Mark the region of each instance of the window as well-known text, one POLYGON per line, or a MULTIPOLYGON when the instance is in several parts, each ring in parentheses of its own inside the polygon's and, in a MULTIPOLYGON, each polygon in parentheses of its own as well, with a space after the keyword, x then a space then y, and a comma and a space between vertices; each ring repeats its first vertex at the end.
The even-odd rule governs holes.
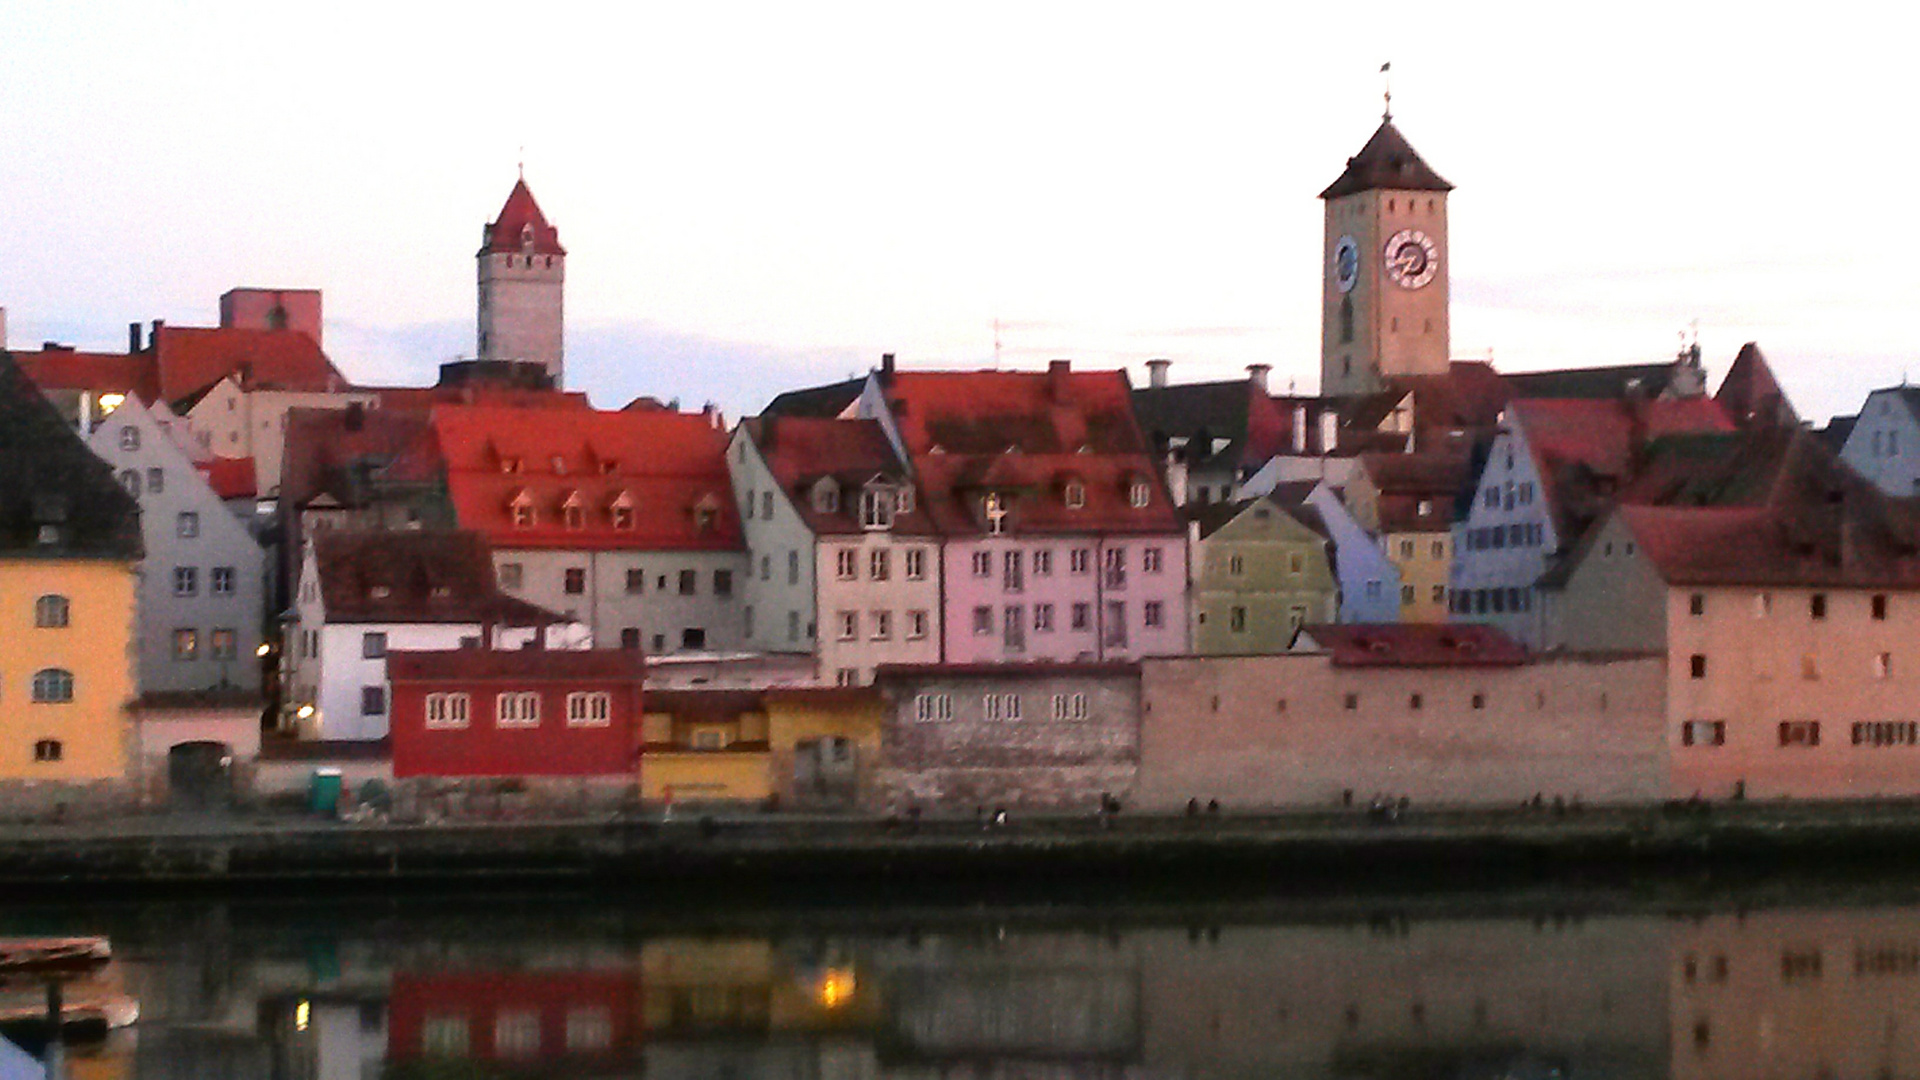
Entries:
POLYGON ((121 485, 131 496, 138 498, 141 493, 141 478, 138 470, 124 470, 117 476, 121 485))
POLYGON ((1681 745, 1686 746, 1720 746, 1725 744, 1725 721, 1688 721, 1681 726, 1681 745))
POLYGON ((990 535, 1003 535, 1006 530, 1006 521, 1009 512, 1003 497, 996 492, 986 496, 982 501, 983 512, 990 535))
POLYGON ((430 1056, 465 1057, 469 1051, 469 1024, 465 1015, 429 1015, 423 1019, 421 1027, 421 1050, 430 1056))
POLYGON ((904 553, 904 570, 906 579, 916 581, 925 579, 926 560, 924 548, 908 548, 904 553))
POLYGON ((199 516, 196 512, 184 511, 177 514, 176 525, 176 533, 179 538, 196 538, 199 534, 199 516))
POLYGON ((992 556, 990 552, 982 551, 976 551, 972 553, 970 562, 972 575, 978 578, 990 577, 992 573, 992 556))
POLYGON ((1146 483, 1136 481, 1129 486, 1129 504, 1135 508, 1144 508, 1149 505, 1150 497, 1150 489, 1146 483))
POLYGON ((209 649, 210 657, 215 660, 234 660, 237 655, 237 642, 235 629, 229 628, 215 628, 209 632, 209 649))
POLYGON ((512 517, 513 525, 517 528, 532 528, 536 521, 536 514, 531 504, 522 500, 516 500, 512 505, 512 517))
POLYGON ((1806 681, 1819 681, 1819 667, 1817 657, 1811 653, 1801 655, 1801 678, 1806 681))
POLYGON ((496 1054, 505 1057, 532 1057, 540 1052, 541 1033, 540 1013, 533 1010, 520 1009, 512 1010, 503 1009, 496 1014, 493 1035, 493 1046, 496 1054))
POLYGON ((1401 592, 1401 602, 1403 606, 1409 606, 1415 603, 1416 599, 1416 591, 1413 585, 1402 585, 1401 592))
POLYGON ((1150 628, 1157 628, 1163 626, 1164 613, 1163 602, 1159 601, 1148 601, 1143 604, 1143 626, 1150 628))
POLYGON ((1380 598, 1382 591, 1382 582, 1378 579, 1371 579, 1365 582, 1364 590, 1365 596, 1370 599, 1376 599, 1380 598))
POLYGON ((1756 595, 1754 605, 1754 618, 1759 619, 1769 617, 1771 609, 1771 595, 1763 592, 1756 595))
POLYGON ((1431 543, 1430 548, 1430 554, 1433 559, 1438 560, 1442 560, 1446 558, 1446 541, 1436 540, 1431 543))
POLYGON ((1700 616, 1704 615, 1705 605, 1705 594, 1697 593, 1690 594, 1689 605, 1689 613, 1693 616, 1700 616))
POLYGON ((1163 549, 1156 547, 1143 548, 1143 571, 1149 573, 1161 573, 1163 566, 1163 549))
POLYGON ((774 506, 773 495, 771 491, 762 492, 761 499, 761 518, 764 520, 770 520, 773 515, 773 510, 774 506))
POLYGON ((933 694, 922 693, 915 697, 915 715, 917 720, 924 722, 950 720, 952 716, 951 697, 947 693, 933 694))
POLYGON ((1052 603, 1043 603, 1034 605, 1034 631, 1039 632, 1051 632, 1054 628, 1054 619, 1055 609, 1052 603))
POLYGON ((63 754, 63 745, 60 740, 45 739, 34 742, 34 761, 38 763, 52 763, 62 760, 63 754))
POLYGON ((1339 309, 1339 321, 1340 343, 1350 343, 1354 340, 1355 324, 1354 306, 1351 297, 1342 297, 1339 309))
POLYGON ((1110 600, 1105 607, 1104 644, 1109 647, 1126 648, 1128 641, 1128 629, 1126 619, 1126 606, 1124 602, 1110 600))
POLYGON ((1444 604, 1447 599, 1447 587, 1441 584, 1437 584, 1431 587, 1431 602, 1435 604, 1444 604))
POLYGON ((871 580, 878 581, 885 581, 890 579, 890 551, 883 549, 874 549, 868 553, 868 575, 871 580))
POLYGON ((733 575, 731 570, 725 569, 718 569, 713 572, 713 595, 722 598, 730 598, 733 593, 733 575))
POLYGON ((917 609, 907 612, 907 640, 922 640, 928 635, 929 611, 917 609))
POLYGON ((567 694, 567 726, 578 727, 603 727, 610 725, 611 705, 611 695, 606 692, 575 692, 567 694))
POLYGON ((1357 711, 1359 704, 1359 695, 1356 693, 1349 692, 1344 695, 1343 704, 1344 709, 1348 711, 1357 711))
POLYGON ((625 503, 616 503, 611 508, 611 517, 613 527, 620 530, 632 530, 635 525, 634 512, 632 506, 625 503))
POLYGON ((1019 605, 1009 605, 1004 608, 1002 620, 1003 646, 1009 652, 1024 652, 1026 624, 1024 608, 1019 605))
POLYGON ((501 563, 497 568, 497 577, 500 588, 504 591, 518 591, 522 587, 523 577, 523 568, 521 563, 501 563))
POLYGON ((470 706, 469 694, 464 693, 433 693, 425 695, 425 726, 429 729, 462 729, 468 726, 470 706))
POLYGON ((1778 738, 1780 747, 1798 746, 1817 747, 1820 742, 1820 725, 1818 721, 1785 721, 1778 724, 1778 738))
POLYGON ((856 550, 849 548, 843 548, 836 551, 836 577, 840 580, 855 580, 858 575, 858 554, 856 550))
POLYGON ((1414 557, 1415 545, 1413 540, 1400 540, 1399 545, 1400 556, 1404 560, 1409 560, 1414 557))
POLYGON ((636 627, 626 627, 621 630, 620 640, 622 649, 631 651, 641 649, 641 630, 636 627))
POLYGON ((1877 621, 1884 621, 1887 617, 1887 609, 1888 597, 1883 594, 1876 594, 1871 599, 1871 618, 1877 621))
POLYGON ((1066 506, 1071 509, 1079 509, 1085 507, 1085 487, 1082 482, 1075 480, 1067 483, 1064 490, 1064 501, 1066 506))
POLYGON ((1897 722, 1856 722, 1851 725, 1852 743, 1857 746, 1883 747, 1898 746, 1914 746, 1920 743, 1920 724, 1911 721, 1897 722))
POLYGON ((1824 620, 1827 615, 1827 598, 1825 594, 1815 593, 1810 597, 1810 617, 1815 620, 1824 620))
POLYGON ((800 635, 800 625, 799 612, 790 610, 787 614, 787 637, 790 642, 798 642, 800 635))
POLYGON ((1487 695, 1483 692, 1474 692, 1471 697, 1471 707, 1476 710, 1484 710, 1487 703, 1487 695))
POLYGON ((752 639, 755 634, 755 608, 750 603, 742 608, 742 636, 747 639, 752 639))
POLYGON ((152 467, 147 470, 147 487, 151 493, 158 494, 164 492, 165 480, 165 474, 164 469, 157 467, 152 467))
POLYGON ((497 695, 495 713, 496 727, 507 728, 538 727, 540 718, 540 698, 537 692, 505 692, 497 695))
POLYGON ((836 613, 836 622, 838 629, 838 639, 842 641, 849 641, 857 638, 859 629, 859 617, 857 612, 843 610, 836 613))
POLYGON ((37 598, 35 605, 35 625, 39 628, 64 628, 69 625, 70 605, 67 597, 55 594, 48 594, 37 598))
POLYGON ((1069 573, 1080 574, 1088 573, 1090 566, 1090 550, 1083 548, 1078 548, 1070 550, 1069 563, 1069 573))
POLYGON ((210 568, 209 577, 209 589, 210 595, 221 596, 230 596, 234 594, 235 574, 235 568, 228 566, 210 568))
POLYGON ((690 569, 684 569, 678 572, 678 594, 684 596, 697 595, 697 571, 690 569))
POLYGON ((992 721, 1017 721, 1021 719, 1021 699, 1019 695, 987 693, 983 696, 982 709, 984 719, 992 721))
POLYGON ((565 568, 563 575, 563 591, 569 595, 580 595, 585 593, 586 576, 584 568, 565 568))
POLYGON ((1008 551, 1003 553, 1003 589, 1008 592, 1021 592, 1024 588, 1024 568, 1023 551, 1008 551))
POLYGON ((683 628, 681 635, 681 648, 687 650, 699 650, 706 648, 706 637, 704 628, 698 627, 683 628))
POLYGON ((563 525, 570 530, 580 530, 585 528, 585 516, 583 507, 570 501, 563 509, 563 525))
POLYGON ((1076 631, 1084 631, 1090 629, 1090 604, 1082 602, 1072 604, 1070 628, 1076 631))
POLYGON ((1702 679, 1706 678, 1707 658, 1702 654, 1694 654, 1689 658, 1690 674, 1691 679, 1702 679))
POLYGON ((895 499, 891 490, 877 487, 862 490, 860 506, 862 526, 869 529, 883 529, 890 526, 895 507, 895 499))
POLYGON ((646 575, 644 568, 628 568, 625 573, 625 592, 630 595, 644 594, 646 575))
POLYGON ((904 514, 912 513, 915 507, 914 490, 910 487, 902 487, 896 492, 895 507, 897 513, 904 514))
POLYGON ((375 659, 383 657, 387 654, 387 635, 383 632, 365 632, 362 638, 362 657, 368 659, 375 659))
POLYGON ((874 610, 869 612, 869 620, 871 624, 871 639, 878 641, 890 640, 892 636, 891 612, 884 610, 874 610))
POLYGON ((993 611, 990 606, 980 605, 972 608, 972 630, 975 635, 989 635, 993 633, 993 611))
POLYGON ((175 567, 173 581, 173 594, 178 597, 190 597, 198 594, 198 572, 196 567, 175 567))
POLYGON ((1244 606, 1236 605, 1230 608, 1229 615, 1229 627, 1231 633, 1245 633, 1247 628, 1247 610, 1244 606))
POLYGON ((72 701, 74 690, 74 680, 71 672, 63 669, 51 668, 37 671, 32 680, 32 700, 37 703, 68 703, 72 701))
POLYGON ((383 716, 387 713, 386 700, 386 691, 384 686, 363 686, 361 693, 361 716, 383 716))
POLYGON ((118 433, 120 450, 128 452, 134 452, 140 450, 141 440, 141 432, 133 426, 122 426, 118 433))
POLYGON ((1124 548, 1110 548, 1105 551, 1104 560, 1104 585, 1109 588, 1122 588, 1126 585, 1127 561, 1124 548))
POLYGON ((1892 660, 1890 652, 1881 652, 1875 657, 1873 667, 1875 678, 1883 680, 1890 677, 1892 660))

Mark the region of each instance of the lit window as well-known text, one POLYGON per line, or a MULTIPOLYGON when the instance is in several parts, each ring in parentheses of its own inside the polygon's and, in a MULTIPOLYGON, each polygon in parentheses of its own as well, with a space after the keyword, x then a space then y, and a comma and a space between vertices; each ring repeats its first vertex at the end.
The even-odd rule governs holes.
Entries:
POLYGON ((1068 482, 1065 486, 1064 498, 1065 504, 1068 508, 1077 509, 1085 507, 1085 485, 1081 482, 1076 480, 1068 482))
POLYGON ((1136 481, 1129 487, 1129 501, 1131 506, 1135 508, 1144 508, 1148 506, 1150 499, 1150 489, 1146 483, 1136 481))

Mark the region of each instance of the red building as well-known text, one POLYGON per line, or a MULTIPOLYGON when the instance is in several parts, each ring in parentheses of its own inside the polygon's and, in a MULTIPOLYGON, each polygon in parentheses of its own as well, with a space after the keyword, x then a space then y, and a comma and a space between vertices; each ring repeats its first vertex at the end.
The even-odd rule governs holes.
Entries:
POLYGON ((550 1068, 562 1061, 582 1070, 594 1064, 609 1065, 632 1058, 640 1047, 638 974, 620 970, 556 970, 548 971, 483 971, 423 974, 401 971, 393 976, 387 1053, 393 1062, 419 1057, 450 1057, 504 1063, 518 1062, 550 1068))
POLYGON ((641 652, 625 650, 507 650, 471 648, 449 651, 389 652, 386 663, 392 688, 391 735, 394 775, 453 777, 518 776, 573 777, 635 775, 645 666, 641 652))

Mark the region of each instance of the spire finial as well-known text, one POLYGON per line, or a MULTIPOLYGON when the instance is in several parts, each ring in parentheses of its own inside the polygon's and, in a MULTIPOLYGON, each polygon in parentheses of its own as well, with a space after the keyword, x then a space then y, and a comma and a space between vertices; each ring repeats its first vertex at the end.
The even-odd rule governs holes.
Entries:
POLYGON ((1391 108, 1390 61, 1381 63, 1380 71, 1382 75, 1384 104, 1383 111, 1383 122, 1391 122, 1391 108))
POLYGON ((524 146, 519 147, 518 164, 518 177, 520 181, 524 181, 524 146))

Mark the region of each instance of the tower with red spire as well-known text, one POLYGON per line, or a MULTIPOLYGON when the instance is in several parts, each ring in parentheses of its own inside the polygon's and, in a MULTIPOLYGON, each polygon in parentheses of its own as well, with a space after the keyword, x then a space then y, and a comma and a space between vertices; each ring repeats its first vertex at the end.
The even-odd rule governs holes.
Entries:
POLYGON ((557 387, 563 381, 563 291, 566 251, 558 241, 557 229, 547 221, 522 176, 516 183, 497 218, 483 228, 483 243, 477 254, 478 292, 477 356, 483 360, 535 361, 545 366, 557 387))

